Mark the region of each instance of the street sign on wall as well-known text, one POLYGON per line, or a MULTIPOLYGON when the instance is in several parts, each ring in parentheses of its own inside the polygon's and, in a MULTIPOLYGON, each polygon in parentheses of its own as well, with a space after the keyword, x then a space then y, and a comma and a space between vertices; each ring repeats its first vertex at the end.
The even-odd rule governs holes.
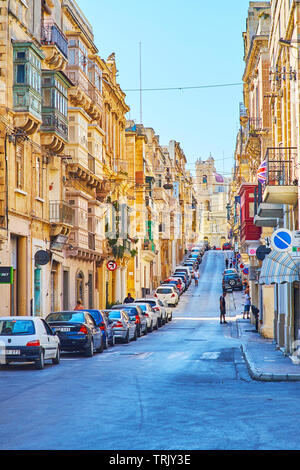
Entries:
POLYGON ((271 241, 271 245, 274 250, 284 252, 291 251, 293 242, 293 234, 290 230, 282 228, 277 230, 272 234, 271 241))
POLYGON ((0 267, 0 284, 13 284, 13 267, 0 267))
POLYGON ((113 271, 115 271, 117 268, 117 264, 114 260, 110 260, 109 262, 108 260, 107 266, 108 270, 113 271))

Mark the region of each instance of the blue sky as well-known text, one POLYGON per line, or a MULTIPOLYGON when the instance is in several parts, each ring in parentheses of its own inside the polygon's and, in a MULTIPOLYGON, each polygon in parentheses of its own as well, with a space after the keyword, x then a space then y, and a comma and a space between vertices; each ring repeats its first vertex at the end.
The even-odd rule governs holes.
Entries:
MULTIPOLYGON (((139 88, 139 43, 142 43, 142 88, 190 87, 196 86, 241 83, 244 65, 242 32, 246 30, 246 20, 249 0, 217 0, 213 1, 199 0, 188 0, 184 2, 176 0, 127 1, 121 0, 102 1, 90 0, 77 0, 78 4, 93 27, 96 43, 100 56, 105 59, 114 51, 119 74, 118 81, 127 96, 126 101, 131 109, 129 117, 139 123, 140 117, 139 92, 131 92, 127 90, 139 88)), ((197 158, 207 159, 211 153, 216 161, 217 169, 227 175, 231 172, 236 137, 239 125, 239 103, 242 99, 242 85, 230 87, 164 91, 143 91, 143 122, 144 126, 153 128, 160 137, 160 144, 165 145, 172 139, 180 142, 188 161, 187 169, 193 170, 197 158)))

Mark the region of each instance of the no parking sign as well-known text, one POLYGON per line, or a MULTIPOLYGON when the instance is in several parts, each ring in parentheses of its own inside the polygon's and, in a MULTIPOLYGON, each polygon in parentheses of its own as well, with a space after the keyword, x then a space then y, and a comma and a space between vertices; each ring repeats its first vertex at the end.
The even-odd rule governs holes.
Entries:
POLYGON ((117 264, 114 260, 110 260, 109 262, 108 260, 107 267, 110 271, 115 271, 117 268, 117 264))

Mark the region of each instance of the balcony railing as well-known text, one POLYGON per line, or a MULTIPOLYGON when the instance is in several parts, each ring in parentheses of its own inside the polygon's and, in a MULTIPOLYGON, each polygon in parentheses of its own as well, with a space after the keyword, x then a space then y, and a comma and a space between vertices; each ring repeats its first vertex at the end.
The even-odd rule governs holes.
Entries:
POLYGON ((57 224, 61 223, 69 225, 73 225, 74 223, 74 209, 68 204, 64 202, 60 201, 50 201, 49 208, 49 219, 50 223, 57 224))
POLYGON ((256 131, 261 131, 262 129, 262 120, 261 118, 251 117, 249 119, 249 132, 252 133, 256 131))
POLYGON ((63 34, 59 28, 52 19, 46 20, 42 23, 41 36, 41 45, 54 45, 58 47, 58 48, 67 59, 68 57, 68 43, 67 39, 63 34))
POLYGON ((55 132, 61 135, 64 139, 68 140, 68 125, 60 119, 54 114, 45 114, 43 113, 42 117, 43 121, 41 130, 47 132, 55 132))
POLYGON ((267 171, 267 177, 266 186, 297 186, 298 184, 296 165, 297 149, 296 147, 288 147, 284 148, 278 147, 274 147, 272 148, 268 148, 266 153, 267 171))

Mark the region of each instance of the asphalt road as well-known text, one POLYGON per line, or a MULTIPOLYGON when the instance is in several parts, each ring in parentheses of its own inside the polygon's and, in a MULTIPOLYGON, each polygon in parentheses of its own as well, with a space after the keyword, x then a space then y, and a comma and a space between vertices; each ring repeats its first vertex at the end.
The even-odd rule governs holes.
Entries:
POLYGON ((99 355, 89 358, 72 355, 63 355, 60 366, 47 365, 43 371, 37 371, 31 366, 9 366, 0 370, 0 449, 37 450, 232 450, 242 449, 261 450, 299 449, 298 424, 300 383, 257 383, 249 377, 242 355, 234 316, 228 319, 228 325, 220 325, 218 301, 221 291, 221 274, 224 267, 224 258, 221 252, 208 252, 200 268, 199 287, 190 286, 173 313, 173 321, 158 330, 127 345, 119 344, 99 355))

